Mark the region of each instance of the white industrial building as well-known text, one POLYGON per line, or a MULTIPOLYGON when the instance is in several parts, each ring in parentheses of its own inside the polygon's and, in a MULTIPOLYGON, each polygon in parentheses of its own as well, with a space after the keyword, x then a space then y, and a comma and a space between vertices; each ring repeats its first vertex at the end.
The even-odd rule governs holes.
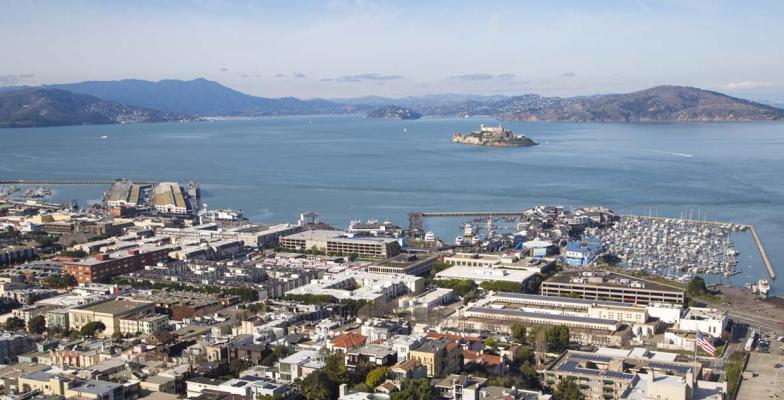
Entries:
POLYGON ((720 338, 727 326, 728 322, 727 312, 721 310, 710 308, 691 307, 681 319, 678 324, 678 329, 685 331, 694 332, 698 330, 705 335, 709 335, 716 338, 720 338))
POLYGON ((311 294, 332 296, 339 300, 346 299, 374 301, 381 299, 392 299, 408 293, 419 294, 424 288, 424 278, 411 275, 401 275, 378 274, 361 271, 348 270, 339 273, 326 275, 322 278, 313 280, 308 284, 286 292, 286 295, 304 295, 311 294))
POLYGON ((453 266, 436 274, 435 278, 438 280, 455 279, 466 280, 471 280, 479 284, 483 282, 509 282, 523 284, 535 276, 538 271, 534 270, 512 269, 508 269, 491 267, 491 268, 467 266, 453 266))

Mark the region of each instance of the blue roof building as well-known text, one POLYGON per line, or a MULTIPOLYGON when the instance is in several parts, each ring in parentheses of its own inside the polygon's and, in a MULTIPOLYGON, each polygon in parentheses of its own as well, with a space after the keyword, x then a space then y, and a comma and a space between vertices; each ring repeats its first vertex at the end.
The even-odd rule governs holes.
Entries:
POLYGON ((580 266, 586 266, 594 263, 596 259, 601 252, 603 247, 601 242, 599 240, 592 238, 586 238, 579 241, 571 241, 567 244, 564 259, 569 265, 580 266))

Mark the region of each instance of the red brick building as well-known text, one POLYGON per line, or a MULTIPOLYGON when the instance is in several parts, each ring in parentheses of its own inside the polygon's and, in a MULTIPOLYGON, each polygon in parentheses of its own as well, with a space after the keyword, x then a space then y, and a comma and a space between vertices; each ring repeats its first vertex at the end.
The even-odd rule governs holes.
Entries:
POLYGON ((130 249, 125 252, 119 252, 107 254, 99 254, 93 257, 77 261, 67 261, 63 263, 63 272, 74 276, 79 283, 103 282, 107 282, 114 276, 136 271, 143 269, 147 265, 154 265, 160 262, 169 260, 168 253, 179 248, 178 246, 159 246, 161 247, 141 248, 130 249))

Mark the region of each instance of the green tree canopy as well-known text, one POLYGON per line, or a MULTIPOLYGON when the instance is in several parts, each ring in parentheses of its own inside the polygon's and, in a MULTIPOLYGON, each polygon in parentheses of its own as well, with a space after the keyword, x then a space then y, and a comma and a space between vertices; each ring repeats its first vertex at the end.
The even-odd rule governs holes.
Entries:
POLYGON ((3 326, 5 330, 10 331, 16 331, 21 330, 25 328, 25 322, 23 319, 16 317, 9 317, 5 322, 3 326))
POLYGON ((105 331, 106 327, 104 323, 100 321, 92 321, 82 326, 79 333, 83 336, 95 336, 97 333, 105 331))
POLYGON ((235 359, 230 362, 229 367, 230 373, 235 377, 239 377, 240 373, 248 368, 248 362, 242 359, 235 359))
POLYGON ((372 388, 374 388, 384 382, 386 378, 388 371, 388 367, 379 367, 370 371, 367 375, 364 382, 366 384, 372 388))
POLYGON ((523 324, 516 323, 511 326, 511 333, 512 339, 519 343, 524 344, 526 341, 526 328, 523 324))
POLYGON ((345 356, 341 353, 334 353, 326 356, 325 361, 325 365, 323 369, 328 378, 338 385, 351 382, 351 377, 345 365, 345 356))
POLYGON ((559 382, 553 395, 553 400, 584 400, 585 397, 575 382, 574 378, 569 377, 559 382))
POLYGON ((440 287, 453 289, 455 293, 459 296, 464 296, 478 287, 476 283, 472 280, 452 279, 445 279, 443 280, 437 280, 433 282, 436 286, 440 287))
POLYGON ((703 296, 709 293, 708 292, 705 282, 703 278, 699 276, 695 276, 688 284, 687 289, 687 293, 691 296, 703 296))
POLYGON ((560 353, 566 351, 568 348, 570 340, 570 336, 568 327, 564 326, 556 326, 546 330, 546 337, 549 350, 553 352, 560 353))
POLYGON ((422 378, 420 379, 406 379, 401 382, 401 390, 391 394, 391 400, 438 400, 440 397, 434 386, 431 386, 427 378, 422 378))
POLYGON ((46 321, 44 315, 37 315, 29 320, 27 327, 29 333, 36 334, 42 334, 46 329, 46 321))
POLYGON ((529 389, 539 389, 540 385, 539 376, 535 368, 529 360, 525 360, 520 368, 520 371, 522 379, 522 384, 524 388, 529 389))
POLYGON ((485 290, 490 291, 521 293, 523 288, 520 283, 499 281, 486 281, 481 283, 480 287, 485 290))
POLYGON ((330 400, 338 398, 338 384, 334 381, 322 370, 316 370, 303 379, 300 385, 300 390, 307 400, 330 400))

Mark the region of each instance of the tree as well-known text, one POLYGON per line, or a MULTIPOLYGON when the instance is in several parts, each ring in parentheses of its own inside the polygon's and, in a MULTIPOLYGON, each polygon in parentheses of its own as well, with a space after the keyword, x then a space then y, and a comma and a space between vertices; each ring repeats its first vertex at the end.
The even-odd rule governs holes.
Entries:
POLYGON ((419 379, 406 379, 402 381, 400 391, 391 393, 391 400, 436 400, 440 398, 434 386, 431 386, 427 378, 421 378, 419 379))
POLYGON ((569 377, 559 382, 553 395, 553 400, 584 400, 585 397, 580 390, 575 381, 573 377, 569 377))
POLYGON ((61 276, 63 286, 66 288, 74 287, 78 285, 78 281, 77 280, 73 275, 69 274, 65 274, 61 276))
POLYGON ((533 349, 530 347, 525 346, 521 346, 515 353, 515 363, 520 364, 527 362, 534 364, 536 362, 536 358, 533 349))
POLYGON ((548 345, 551 351, 559 353, 566 351, 568 348, 570 340, 570 336, 568 327, 564 326, 557 326, 546 330, 546 337, 548 345))
POLYGON ((509 292, 517 293, 521 292, 523 287, 520 283, 499 281, 486 281, 481 283, 480 287, 486 291, 509 292))
POLYGON ((76 286, 78 283, 76 279, 73 275, 67 274, 62 275, 51 275, 46 277, 42 280, 42 284, 47 287, 54 288, 67 288, 76 286))
POLYGON ((29 333, 34 334, 42 334, 46 329, 46 321, 44 315, 37 315, 29 320, 27 327, 29 333))
POLYGON ((79 332, 83 336, 95 336, 95 334, 105 331, 106 327, 104 323, 100 321, 92 321, 82 326, 79 332))
POLYGON ((535 351, 541 354, 546 353, 550 350, 549 349, 547 338, 545 331, 543 329, 539 329, 536 331, 535 342, 534 340, 535 346, 535 351))
POLYGON ((703 278, 699 276, 695 276, 687 285, 687 293, 691 296, 696 296, 694 297, 703 296, 709 293, 708 292, 705 282, 703 278))
POLYGON ((525 288, 525 292, 528 293, 532 293, 534 294, 539 293, 540 288, 542 281, 542 276, 540 273, 536 273, 533 278, 532 278, 526 283, 525 288))
POLYGON ((523 324, 514 323, 511 328, 511 333, 512 339, 523 345, 526 341, 526 328, 523 324))
POLYGON ((240 373, 248 368, 248 362, 242 359, 235 359, 230 362, 229 367, 230 373, 235 377, 239 377, 240 373))
POLYGON ((451 265, 445 262, 440 261, 436 261, 438 262, 435 262, 431 270, 435 272, 435 273, 440 272, 451 267, 451 265))
POLYGON ((450 279, 443 280, 437 280, 433 282, 435 286, 452 289, 457 295, 462 297, 473 291, 477 288, 477 284, 472 280, 450 279))
POLYGON ((316 370, 303 379, 300 385, 300 389, 303 395, 309 400, 330 400, 338 397, 338 384, 334 381, 330 379, 326 372, 322 370, 316 370))
POLYGON ((368 373, 365 379, 364 383, 373 388, 379 385, 385 381, 388 372, 388 368, 384 367, 380 367, 372 370, 368 373))
POLYGON ((341 353, 332 353, 334 354, 327 355, 325 359, 325 365, 322 371, 324 371, 328 378, 338 385, 351 382, 350 375, 345 365, 345 356, 341 353))
POLYGON ((520 372, 522 376, 522 385, 527 389, 538 389, 540 385, 539 377, 537 372, 535 368, 529 360, 525 360, 520 368, 520 372))
POLYGON ((272 348, 271 352, 260 361, 260 364, 266 366, 271 366, 278 360, 287 356, 291 354, 289 348, 283 345, 277 345, 272 348))
POLYGON ((82 258, 86 257, 88 255, 85 251, 81 250, 71 250, 73 251, 65 250, 67 251, 62 251, 61 250, 60 255, 65 257, 82 258))
POLYGON ((4 326, 3 326, 5 330, 10 331, 16 331, 21 330, 25 328, 25 322, 23 319, 16 317, 10 317, 5 321, 4 326))

